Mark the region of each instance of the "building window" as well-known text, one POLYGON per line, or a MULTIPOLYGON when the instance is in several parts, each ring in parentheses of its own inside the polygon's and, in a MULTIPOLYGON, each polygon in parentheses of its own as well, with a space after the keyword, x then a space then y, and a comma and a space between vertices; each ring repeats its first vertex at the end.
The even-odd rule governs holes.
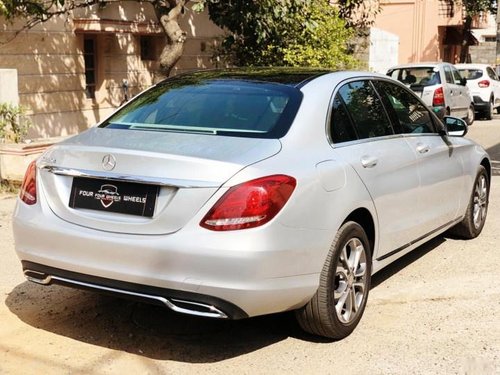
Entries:
POLYGON ((155 48, 155 38, 151 36, 140 36, 140 52, 141 60, 145 61, 148 60, 154 60, 156 59, 155 48))
POLYGON ((95 94, 97 77, 96 62, 96 41, 94 37, 90 37, 84 36, 84 46, 83 51, 85 67, 85 79, 86 87, 85 85, 86 97, 88 98, 95 99, 95 94))
POLYGON ((438 12, 439 16, 442 16, 448 18, 453 18, 455 15, 455 1, 451 0, 440 0, 439 3, 439 7, 438 12))

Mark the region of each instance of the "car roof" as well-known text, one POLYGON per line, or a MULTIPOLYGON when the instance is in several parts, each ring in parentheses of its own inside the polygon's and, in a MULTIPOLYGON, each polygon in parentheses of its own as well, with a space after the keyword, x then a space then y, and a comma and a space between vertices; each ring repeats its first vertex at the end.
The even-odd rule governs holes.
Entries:
POLYGON ((428 67, 433 67, 443 65, 452 65, 451 63, 443 62, 422 62, 418 63, 413 63, 401 64, 394 66, 390 67, 389 70, 399 69, 403 68, 428 67))
POLYGON ((472 68, 483 69, 488 67, 492 68, 492 66, 488 64, 477 63, 465 63, 461 64, 456 64, 454 65, 458 68, 464 68, 464 69, 468 68, 472 68))
POLYGON ((298 68, 280 67, 258 68, 233 68, 221 70, 202 70, 185 73, 169 78, 163 82, 187 81, 214 80, 238 80, 253 81, 283 84, 296 87, 300 87, 312 79, 325 74, 334 72, 332 70, 317 68, 298 68))

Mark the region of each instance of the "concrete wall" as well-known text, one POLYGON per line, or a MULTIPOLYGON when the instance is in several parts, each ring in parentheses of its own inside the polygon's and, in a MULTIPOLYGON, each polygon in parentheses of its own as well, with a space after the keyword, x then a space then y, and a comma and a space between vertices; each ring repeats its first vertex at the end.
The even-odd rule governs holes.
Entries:
POLYGON ((16 69, 2 69, 0 64, 0 103, 8 103, 16 105, 19 103, 18 86, 18 78, 16 69))
POLYGON ((399 38, 397 35, 375 28, 371 28, 370 38, 369 61, 369 69, 372 71, 384 74, 390 67, 398 64, 399 48, 399 38))
POLYGON ((494 66, 496 63, 496 42, 484 42, 477 46, 470 46, 469 51, 471 58, 472 63, 482 63, 489 64, 494 66))

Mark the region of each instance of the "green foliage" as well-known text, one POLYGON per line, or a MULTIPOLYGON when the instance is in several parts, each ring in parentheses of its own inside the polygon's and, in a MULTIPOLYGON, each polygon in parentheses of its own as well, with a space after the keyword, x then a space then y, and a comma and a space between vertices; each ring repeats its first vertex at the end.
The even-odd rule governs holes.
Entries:
POLYGON ((375 17, 381 10, 381 1, 352 0, 335 0, 335 3, 338 9, 340 17, 346 21, 348 27, 359 28, 364 28, 373 24, 375 17))
POLYGON ((258 1, 244 0, 221 0, 217 2, 208 2, 210 18, 217 24, 231 33, 223 40, 219 52, 229 63, 240 66, 307 66, 331 68, 351 68, 357 65, 356 60, 347 54, 347 43, 353 35, 353 31, 347 28, 344 21, 339 17, 336 9, 323 0, 262 0, 258 1))
POLYGON ((286 47, 277 47, 277 49, 283 52, 285 65, 298 66, 319 66, 331 68, 354 68, 358 63, 352 56, 347 53, 347 43, 353 36, 352 30, 345 27, 344 21, 339 18, 335 9, 326 2, 320 2, 316 5, 311 7, 309 13, 305 15, 307 21, 306 26, 286 47))
POLYGON ((58 5, 60 1, 56 0, 0 0, 0 15, 4 16, 6 19, 10 20, 16 17, 23 16, 34 16, 43 18, 47 14, 48 14, 53 6, 58 5))
POLYGON ((465 11, 466 16, 474 16, 484 12, 488 12, 492 14, 496 14, 497 10, 497 0, 457 0, 457 2, 463 6, 465 11))
POLYGON ((9 141, 17 143, 21 142, 27 133, 29 128, 32 124, 30 120, 25 117, 26 110, 22 107, 6 103, 0 103, 0 140, 9 141))

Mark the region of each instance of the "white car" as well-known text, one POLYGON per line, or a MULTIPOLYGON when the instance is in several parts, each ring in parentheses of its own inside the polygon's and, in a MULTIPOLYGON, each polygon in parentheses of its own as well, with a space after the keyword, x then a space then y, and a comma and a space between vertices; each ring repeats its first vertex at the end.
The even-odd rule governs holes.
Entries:
POLYGON ((462 76, 467 79, 467 85, 473 98, 475 110, 478 114, 486 119, 490 120, 495 110, 500 114, 500 82, 499 78, 491 66, 484 64, 457 64, 456 66, 462 76))
POLYGON ((475 118, 475 110, 473 101, 469 90, 466 86, 466 81, 452 64, 443 62, 432 62, 430 63, 414 63, 395 66, 388 70, 387 75, 403 83, 412 90, 441 118, 445 116, 455 116, 463 119, 471 126, 475 118))
POLYGON ((314 334, 337 339, 348 336, 360 321, 369 295, 371 275, 425 242, 450 229, 463 238, 473 238, 480 234, 486 219, 492 165, 484 149, 464 136, 468 127, 462 119, 445 118, 446 126, 405 86, 385 76, 368 73, 256 68, 249 70, 210 71, 181 75, 164 81, 141 94, 98 125, 51 148, 28 168, 13 217, 15 247, 27 280, 44 285, 59 284, 121 295, 160 304, 177 312, 211 318, 238 319, 294 309, 302 329, 314 334))

